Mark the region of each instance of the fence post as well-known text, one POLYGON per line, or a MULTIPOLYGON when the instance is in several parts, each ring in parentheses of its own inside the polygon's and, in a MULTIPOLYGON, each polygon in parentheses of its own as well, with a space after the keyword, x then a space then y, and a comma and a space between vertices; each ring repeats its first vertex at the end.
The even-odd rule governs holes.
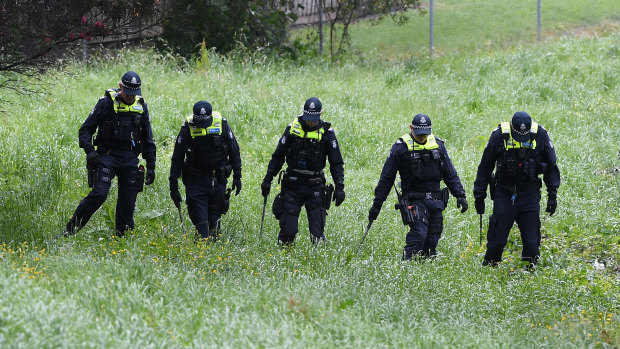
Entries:
POLYGON ((537 0, 537 40, 540 41, 541 39, 541 0, 537 0))
POLYGON ((323 11, 322 0, 317 0, 318 4, 319 25, 319 52, 321 56, 323 53, 323 11))
POLYGON ((429 47, 430 53, 431 58, 433 54, 434 42, 434 2, 433 0, 429 0, 430 16, 430 36, 429 34, 430 40, 429 47))

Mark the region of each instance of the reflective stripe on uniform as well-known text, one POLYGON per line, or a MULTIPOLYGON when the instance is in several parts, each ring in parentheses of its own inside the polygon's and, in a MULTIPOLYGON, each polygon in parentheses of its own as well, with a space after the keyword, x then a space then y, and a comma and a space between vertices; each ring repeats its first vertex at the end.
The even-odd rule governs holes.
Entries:
POLYGON ((193 115, 187 116, 186 120, 187 120, 188 124, 190 127, 190 133, 192 138, 198 137, 200 136, 204 136, 208 134, 213 134, 222 135, 222 115, 218 112, 213 112, 213 121, 210 127, 204 128, 195 127, 190 124, 193 119, 193 115))
POLYGON ((401 138, 407 146, 409 151, 413 151, 428 150, 436 149, 439 147, 433 134, 428 135, 427 140, 425 144, 420 144, 414 141, 410 134, 405 134, 401 138))
POLYGON ((505 149, 517 149, 522 148, 535 149, 536 147, 535 135, 537 134, 538 128, 539 126, 537 122, 532 122, 531 126, 530 131, 533 136, 529 138, 533 140, 530 142, 518 142, 512 137, 511 130, 510 122, 502 122, 500 125, 502 133, 504 136, 504 143, 505 149))
POLYGON ((323 134, 325 131, 323 127, 320 128, 314 131, 306 132, 303 129, 301 124, 298 120, 297 118, 291 123, 290 134, 291 134, 301 138, 317 139, 315 140, 321 141, 323 134))
POLYGON ((142 97, 137 95, 133 104, 128 105, 123 102, 116 99, 117 92, 113 89, 106 90, 106 91, 113 101, 113 105, 115 113, 124 112, 131 112, 141 114, 143 113, 143 107, 141 103, 142 97))

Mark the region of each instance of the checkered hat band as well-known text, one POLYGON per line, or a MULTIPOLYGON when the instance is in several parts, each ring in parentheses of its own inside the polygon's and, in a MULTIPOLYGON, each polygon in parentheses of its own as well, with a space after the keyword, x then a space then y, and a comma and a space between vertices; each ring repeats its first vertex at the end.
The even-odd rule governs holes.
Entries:
POLYGON ((526 135, 530 133, 530 129, 528 129, 524 131, 519 131, 515 129, 513 129, 514 132, 520 135, 526 135))
POLYGON ((314 115, 321 114, 321 111, 316 112, 310 111, 304 109, 304 113, 307 114, 314 115))
POLYGON ((126 88, 136 90, 140 88, 140 84, 131 84, 130 82, 122 81, 121 80, 121 84, 126 88))
POLYGON ((423 126, 417 125, 413 125, 412 124, 413 128, 418 129, 431 129, 431 126, 423 126))

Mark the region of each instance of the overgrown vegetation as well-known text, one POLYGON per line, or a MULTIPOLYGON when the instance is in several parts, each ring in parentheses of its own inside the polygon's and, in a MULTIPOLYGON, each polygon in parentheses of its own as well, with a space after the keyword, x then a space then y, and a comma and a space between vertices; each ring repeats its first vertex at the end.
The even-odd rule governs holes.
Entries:
POLYGON ((210 1, 172 0, 171 9, 164 24, 160 43, 158 47, 163 50, 169 49, 178 54, 188 57, 193 57, 198 53, 197 46, 204 40, 208 48, 214 48, 221 53, 226 53, 236 48, 241 47, 279 52, 289 51, 291 47, 288 41, 288 28, 296 18, 295 13, 290 11, 294 6, 294 2, 290 0, 279 0, 259 1, 253 0, 231 1, 210 1))
MULTIPOLYGON (((58 86, 41 100, 26 101, 28 113, 0 114, 0 299, 0 347, 472 347, 579 347, 612 348, 620 346, 620 185, 617 132, 620 113, 619 32, 614 30, 592 38, 565 38, 543 45, 464 56, 448 56, 390 65, 349 57, 329 66, 316 59, 292 63, 249 53, 241 59, 205 53, 198 62, 149 51, 122 52, 117 59, 70 65, 65 72, 51 72, 42 78, 58 86), (542 265, 531 273, 522 269, 518 231, 513 231, 501 265, 495 269, 480 266, 484 248, 478 246, 478 218, 472 210, 459 214, 452 199, 445 213, 445 229, 436 261, 402 263, 399 258, 406 234, 398 213, 386 206, 373 226, 360 253, 355 255, 382 165, 391 144, 405 132, 413 114, 423 111, 433 118, 434 133, 444 140, 469 196, 480 156, 491 130, 518 110, 526 110, 551 133, 562 175, 558 212, 551 218, 543 214, 542 265), (120 240, 112 238, 116 191, 77 236, 52 242, 51 237, 59 232, 87 190, 84 152, 77 145, 77 129, 98 98, 130 68, 142 75, 143 93, 149 106, 158 152, 157 181, 138 196, 135 232, 120 240), (266 218, 262 241, 258 237, 262 203, 259 186, 278 137, 311 95, 322 99, 325 119, 333 123, 344 155, 347 201, 329 211, 326 233, 329 243, 320 249, 311 245, 303 213, 296 245, 289 249, 275 247, 278 225, 271 215, 266 218), (244 171, 244 189, 231 202, 220 241, 209 245, 194 245, 191 232, 184 234, 168 192, 167 179, 174 138, 195 100, 206 99, 228 119, 240 142, 244 171)), ((185 229, 191 229, 184 209, 185 229)))

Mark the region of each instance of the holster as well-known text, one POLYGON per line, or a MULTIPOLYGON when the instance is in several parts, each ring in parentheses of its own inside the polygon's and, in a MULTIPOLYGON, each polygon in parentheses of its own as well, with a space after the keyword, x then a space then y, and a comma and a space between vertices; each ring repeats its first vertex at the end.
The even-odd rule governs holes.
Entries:
POLYGON ((89 188, 93 188, 97 180, 98 172, 97 166, 92 166, 86 165, 87 171, 87 176, 88 186, 89 188))
POLYGON ((230 165, 225 165, 215 170, 214 172, 216 180, 221 183, 225 182, 230 176, 232 172, 232 166, 230 165))
POLYGON ((284 171, 279 171, 277 183, 281 185, 281 190, 275 197, 272 206, 272 212, 278 221, 284 212, 284 193, 286 190, 286 183, 289 178, 288 174, 284 171))
POLYGON ((333 184, 329 184, 329 185, 325 187, 325 193, 323 199, 323 206, 325 210, 329 210, 331 205, 332 198, 334 190, 334 188, 333 184))
POLYGON ((230 200, 232 189, 233 188, 227 188, 224 195, 222 199, 221 214, 223 215, 227 213, 229 209, 230 204, 230 200))
POLYGON ((395 204, 394 208, 400 211, 402 221, 404 225, 408 225, 415 222, 417 213, 417 207, 410 205, 408 200, 402 198, 399 203, 395 204))
POLYGON ((283 192, 279 192, 274 199, 272 206, 272 213, 274 214, 275 218, 279 220, 282 215, 284 212, 284 196, 283 192))
POLYGON ((441 201, 445 204, 443 205, 447 207, 450 195, 449 191, 450 190, 446 187, 442 189, 440 193, 441 193, 441 201))

